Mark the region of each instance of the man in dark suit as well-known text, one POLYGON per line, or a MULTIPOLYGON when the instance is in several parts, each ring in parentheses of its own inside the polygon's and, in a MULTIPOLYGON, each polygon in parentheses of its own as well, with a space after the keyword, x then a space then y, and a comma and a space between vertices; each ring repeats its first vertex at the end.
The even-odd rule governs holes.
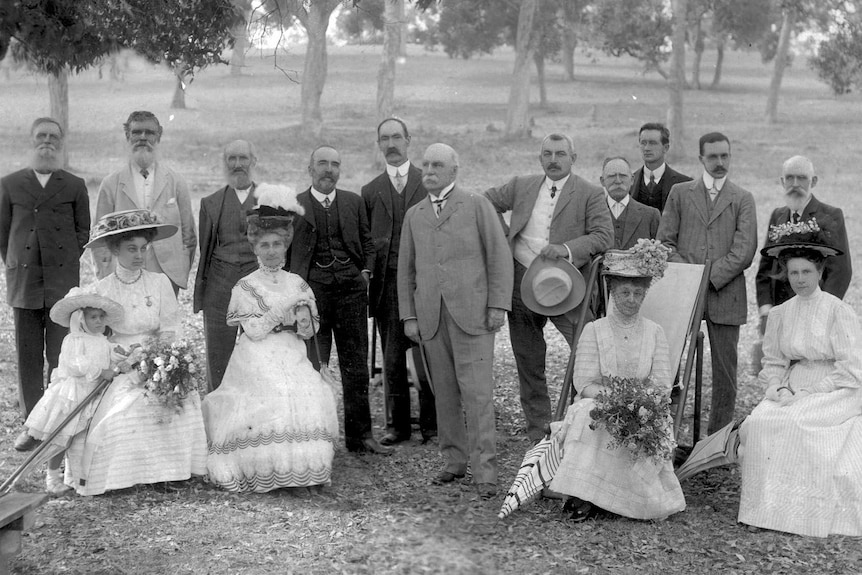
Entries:
MULTIPOLYGON (((47 357, 48 377, 57 366, 62 342, 69 330, 54 323, 49 316, 49 309, 79 283, 79 259, 88 240, 90 224, 89 200, 85 181, 61 169, 64 133, 60 123, 51 118, 38 118, 32 125, 30 132, 33 148, 29 167, 13 173, 0 180, 0 255, 6 267, 7 302, 13 309, 19 377, 19 405, 25 419, 42 396, 45 379, 44 366, 47 357)), ((32 449, 39 443, 24 430, 15 441, 15 449, 25 452, 32 449)))
MULTIPOLYGON (((375 248, 375 265, 370 282, 369 297, 369 314, 376 319, 381 339, 385 376, 388 388, 388 400, 391 411, 391 424, 386 434, 379 442, 384 445, 390 445, 411 439, 410 396, 406 354, 413 346, 416 371, 425 376, 418 348, 404 335, 398 312, 397 273, 401 229, 406 211, 426 197, 427 193, 421 182, 422 172, 409 162, 407 154, 410 138, 406 124, 398 118, 389 118, 382 121, 377 127, 378 145, 386 160, 386 170, 362 188, 361 194, 367 208, 371 232, 375 248)), ((420 407, 420 431, 425 442, 435 435, 437 426, 433 395, 426 381, 416 382, 420 407)))
POLYGON ((367 291, 375 258, 374 244, 370 232, 365 204, 358 194, 335 188, 340 175, 340 155, 332 146, 323 145, 312 152, 308 169, 313 185, 296 198, 305 211, 304 217, 295 219, 293 242, 289 250, 288 263, 290 271, 306 279, 315 294, 320 318, 318 337, 320 342, 320 358, 316 352, 313 341, 309 342, 309 357, 316 367, 329 362, 333 334, 337 345, 344 400, 344 428, 347 449, 352 452, 391 453, 393 448, 380 445, 373 437, 368 394, 369 375, 368 363, 367 291))
POLYGON ((663 123, 646 123, 639 129, 639 144, 644 162, 644 166, 635 172, 630 194, 632 198, 644 204, 655 208, 663 212, 670 190, 675 184, 689 181, 693 178, 675 171, 666 164, 665 158, 670 146, 670 132, 663 123))
MULTIPOLYGON (((603 190, 572 173, 572 166, 576 158, 571 137, 561 134, 550 134, 543 139, 539 158, 545 173, 514 178, 504 185, 484 192, 499 214, 512 211, 508 232, 508 239, 514 258, 514 286, 511 311, 509 315, 511 339, 519 376, 521 401, 525 415, 528 437, 535 442, 541 439, 551 418, 551 408, 545 376, 546 345, 543 330, 549 318, 531 311, 521 300, 520 285, 525 273, 535 258, 566 259, 585 272, 592 257, 609 249, 613 244, 614 233, 610 214, 603 190)), ((574 338, 577 309, 550 319, 571 346, 574 338)))
POLYGON ((210 391, 217 389, 221 382, 233 350, 237 335, 238 327, 226 325, 226 315, 232 288, 243 277, 258 268, 257 260, 247 238, 246 212, 254 207, 256 202, 253 177, 256 158, 254 147, 248 142, 236 139, 225 147, 223 156, 225 176, 229 184, 201 200, 199 219, 200 259, 196 277, 193 305, 193 312, 204 311, 204 333, 207 351, 207 372, 210 391))
POLYGON ((751 265, 757 246, 756 212, 753 196, 747 191, 728 180, 731 155, 730 141, 722 133, 713 132, 702 136, 699 142, 700 160, 704 168, 703 176, 696 180, 675 185, 669 195, 658 232, 658 239, 672 249, 669 261, 702 264, 709 260, 711 265, 707 298, 704 314, 710 342, 712 365, 712 401, 707 433, 715 433, 733 419, 737 387, 737 352, 739 328, 747 320, 747 301, 744 271, 751 265))
POLYGON ((605 190, 614 228, 614 248, 622 250, 630 249, 640 238, 654 239, 657 233, 661 215, 657 209, 643 204, 631 198, 629 194, 632 179, 631 168, 627 160, 622 157, 609 157, 603 162, 602 175, 600 180, 605 190))
POLYGON ((423 181, 429 196, 407 212, 402 230, 398 276, 399 309, 405 335, 416 342, 425 341, 434 384, 439 428, 439 446, 446 466, 432 481, 438 484, 449 483, 465 475, 469 461, 478 495, 484 499, 495 497, 497 476, 493 390, 493 360, 495 333, 503 324, 512 299, 513 273, 508 245, 493 208, 484 197, 461 190, 455 184, 458 168, 458 156, 450 146, 438 143, 428 147, 423 158, 423 181))

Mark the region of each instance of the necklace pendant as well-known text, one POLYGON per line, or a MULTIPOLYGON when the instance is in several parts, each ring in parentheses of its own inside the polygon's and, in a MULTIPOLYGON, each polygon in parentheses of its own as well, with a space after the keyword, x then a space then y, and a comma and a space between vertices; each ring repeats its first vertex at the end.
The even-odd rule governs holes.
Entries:
POLYGON ((154 297, 147 295, 149 296, 145 296, 145 300, 146 304, 147 307, 151 307, 154 305, 153 298, 154 297))

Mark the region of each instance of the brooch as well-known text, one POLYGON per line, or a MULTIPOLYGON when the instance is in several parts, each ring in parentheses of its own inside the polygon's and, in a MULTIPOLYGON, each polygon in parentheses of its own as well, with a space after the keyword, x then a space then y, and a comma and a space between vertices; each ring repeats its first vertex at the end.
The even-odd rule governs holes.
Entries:
POLYGON ((145 298, 146 306, 148 307, 152 307, 154 304, 153 300, 153 296, 146 295, 145 298))

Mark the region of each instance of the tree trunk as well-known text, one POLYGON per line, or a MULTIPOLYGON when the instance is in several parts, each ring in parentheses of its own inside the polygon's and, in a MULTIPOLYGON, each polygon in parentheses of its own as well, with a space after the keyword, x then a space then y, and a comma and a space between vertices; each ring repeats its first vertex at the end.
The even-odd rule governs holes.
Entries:
POLYGON ((399 46, 398 57, 406 59, 407 55, 408 23, 405 12, 406 12, 404 0, 393 0, 398 5, 399 21, 399 46))
POLYGON ((574 70, 574 54, 577 44, 577 37, 572 23, 564 22, 561 40, 561 58, 564 70, 566 81, 575 81, 574 70))
POLYGON ((777 109, 780 89, 786 65, 790 42, 791 31, 794 25, 794 15, 791 10, 784 11, 777 50, 774 62, 773 72, 769 88, 766 110, 766 119, 768 124, 776 123, 778 119, 777 114, 777 109))
POLYGON ((185 94, 185 89, 186 87, 184 70, 174 70, 176 82, 175 83, 175 88, 170 107, 173 109, 186 109, 185 94))
POLYGON ((713 89, 718 87, 721 79, 726 39, 722 36, 717 42, 716 48, 717 50, 717 56, 713 78, 711 85, 713 89))
MULTIPOLYGON (((67 68, 63 68, 59 71, 48 75, 48 83, 51 117, 57 120, 61 125, 66 136, 65 140, 68 142, 69 124, 68 72, 67 68)), ((65 144, 62 148, 62 164, 63 168, 69 167, 68 156, 68 148, 65 144)))
POLYGON ((529 137, 530 133, 529 119, 530 69, 532 56, 535 46, 532 40, 533 23, 537 9, 538 0, 522 0, 520 7, 516 40, 516 54, 508 102, 505 135, 511 138, 529 137))
POLYGON ((694 34, 695 38, 694 45, 694 56, 692 64, 692 87, 697 90, 701 90, 700 71, 703 53, 705 48, 704 35, 700 18, 698 18, 695 27, 694 34))
POLYGON ((540 107, 543 109, 547 108, 548 103, 545 79, 545 60, 544 53, 538 50, 535 50, 533 56, 534 61, 537 73, 540 101, 540 107))
POLYGON ((301 8, 297 14, 306 31, 308 38, 302 78, 301 95, 302 129, 303 134, 318 139, 322 133, 323 125, 320 103, 327 76, 327 64, 326 31, 328 27, 330 15, 338 4, 340 0, 318 0, 311 3, 306 10, 301 8))
POLYGON ((687 0, 672 0, 673 25, 672 32, 672 44, 671 67, 667 82, 669 98, 669 104, 667 114, 667 123, 673 145, 670 154, 672 160, 677 161, 684 157, 685 153, 683 122, 683 92, 685 84, 685 20, 687 0))
POLYGON ((397 59, 400 51, 403 14, 403 3, 399 1, 385 1, 384 6, 384 38, 382 55, 378 70, 377 81, 377 111, 378 121, 392 115, 394 107, 394 95, 397 59))
POLYGON ((235 40, 234 46, 230 61, 230 72, 231 76, 241 76, 245 67, 245 57, 249 46, 248 27, 247 21, 250 13, 246 11, 246 17, 243 22, 237 24, 233 31, 233 35, 235 40))

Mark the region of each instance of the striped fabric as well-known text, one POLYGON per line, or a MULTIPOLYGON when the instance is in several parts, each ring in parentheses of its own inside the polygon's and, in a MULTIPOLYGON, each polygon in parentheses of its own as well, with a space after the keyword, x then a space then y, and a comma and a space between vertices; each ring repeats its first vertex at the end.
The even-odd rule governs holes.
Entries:
POLYGON ((543 439, 527 452, 512 485, 508 491, 498 516, 500 519, 504 518, 517 508, 531 501, 549 485, 559 466, 562 456, 561 446, 556 440, 548 439, 543 439))

